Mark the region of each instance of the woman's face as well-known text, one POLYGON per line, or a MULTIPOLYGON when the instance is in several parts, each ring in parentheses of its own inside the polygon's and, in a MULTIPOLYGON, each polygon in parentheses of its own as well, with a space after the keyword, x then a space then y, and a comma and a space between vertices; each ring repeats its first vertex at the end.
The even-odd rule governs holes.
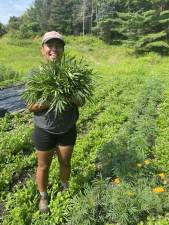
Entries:
POLYGON ((44 44, 43 43, 42 49, 42 53, 45 58, 49 61, 54 61, 60 59, 61 59, 62 56, 64 51, 64 46, 62 42, 58 39, 52 39, 48 41, 44 44))

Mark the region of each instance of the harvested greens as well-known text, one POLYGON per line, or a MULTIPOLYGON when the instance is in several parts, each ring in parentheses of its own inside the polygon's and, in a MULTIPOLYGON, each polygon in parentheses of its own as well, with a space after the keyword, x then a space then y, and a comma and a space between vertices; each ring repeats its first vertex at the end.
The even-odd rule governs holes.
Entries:
POLYGON ((65 107, 71 104, 73 100, 81 103, 85 100, 91 100, 91 98, 93 87, 93 80, 92 78, 94 74, 93 69, 91 69, 89 65, 85 63, 83 59, 77 60, 75 56, 64 55, 60 61, 54 61, 42 64, 39 69, 35 70, 32 75, 28 79, 27 86, 26 84, 26 89, 23 95, 23 99, 29 104, 37 103, 42 104, 44 103, 49 105, 49 111, 54 110, 55 114, 62 113, 65 109, 65 107))

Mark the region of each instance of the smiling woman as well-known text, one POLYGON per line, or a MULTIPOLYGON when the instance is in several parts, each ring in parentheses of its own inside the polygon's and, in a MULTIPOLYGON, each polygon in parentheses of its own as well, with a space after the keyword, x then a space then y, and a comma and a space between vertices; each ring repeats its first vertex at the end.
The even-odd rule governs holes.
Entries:
POLYGON ((44 36, 42 42, 42 53, 46 60, 47 59, 49 61, 60 60, 62 57, 64 51, 64 47, 65 43, 62 37, 58 32, 53 31, 51 32, 47 32, 44 36), (56 38, 53 38, 54 37, 56 38))
POLYGON ((60 42, 60 41, 53 39, 49 41, 44 45, 43 44, 42 53, 45 57, 46 58, 49 60, 53 60, 52 61, 56 59, 57 57, 57 59, 62 57, 64 49, 64 47, 60 42))
MULTIPOLYGON (((41 66, 37 74, 35 74, 28 80, 26 93, 27 92, 26 99, 32 96, 35 96, 39 97, 35 100, 27 101, 29 110, 34 113, 34 127, 33 140, 36 150, 37 159, 38 163, 36 175, 36 181, 40 195, 39 210, 42 212, 49 212, 47 195, 48 177, 49 170, 53 155, 55 151, 57 152, 60 171, 60 176, 61 190, 68 188, 68 182, 71 170, 71 158, 77 135, 76 125, 79 115, 78 107, 81 105, 74 99, 76 88, 71 92, 72 77, 67 78, 68 84, 65 81, 65 75, 61 69, 59 70, 62 60, 61 61, 64 51, 64 47, 65 43, 63 38, 57 31, 52 31, 47 33, 43 36, 42 43, 42 53, 47 63, 45 66, 41 66), (63 95, 65 90, 69 89, 68 102, 64 108, 58 115, 53 108, 56 104, 60 106, 62 102, 66 102, 67 95, 63 95), (47 100, 41 101, 44 95, 46 95, 47 100), (37 92, 41 94, 37 96, 37 92), (57 73, 61 70, 60 74, 57 73), (41 81, 39 83, 39 77, 41 81)), ((81 79, 79 75, 78 80, 74 78, 74 82, 80 86, 81 79)), ((66 68, 67 63, 63 66, 66 68)), ((80 94, 84 94, 82 91, 80 94)))

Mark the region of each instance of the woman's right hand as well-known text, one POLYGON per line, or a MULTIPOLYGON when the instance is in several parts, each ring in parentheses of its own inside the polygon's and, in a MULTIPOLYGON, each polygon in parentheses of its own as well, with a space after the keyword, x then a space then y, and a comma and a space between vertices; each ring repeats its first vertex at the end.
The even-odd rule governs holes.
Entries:
POLYGON ((37 103, 34 104, 32 104, 28 106, 28 110, 31 112, 36 112, 40 111, 44 109, 48 109, 49 107, 50 106, 45 103, 41 104, 37 103))

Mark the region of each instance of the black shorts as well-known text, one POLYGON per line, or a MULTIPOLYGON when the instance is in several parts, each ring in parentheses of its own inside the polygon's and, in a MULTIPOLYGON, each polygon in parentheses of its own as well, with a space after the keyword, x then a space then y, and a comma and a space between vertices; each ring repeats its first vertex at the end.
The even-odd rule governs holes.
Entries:
POLYGON ((48 151, 52 149, 58 145, 65 146, 71 146, 75 145, 76 140, 77 136, 77 133, 76 126, 72 127, 69 131, 63 134, 52 134, 46 131, 45 130, 35 126, 34 131, 32 136, 33 142, 35 146, 36 149, 40 151, 48 151))

